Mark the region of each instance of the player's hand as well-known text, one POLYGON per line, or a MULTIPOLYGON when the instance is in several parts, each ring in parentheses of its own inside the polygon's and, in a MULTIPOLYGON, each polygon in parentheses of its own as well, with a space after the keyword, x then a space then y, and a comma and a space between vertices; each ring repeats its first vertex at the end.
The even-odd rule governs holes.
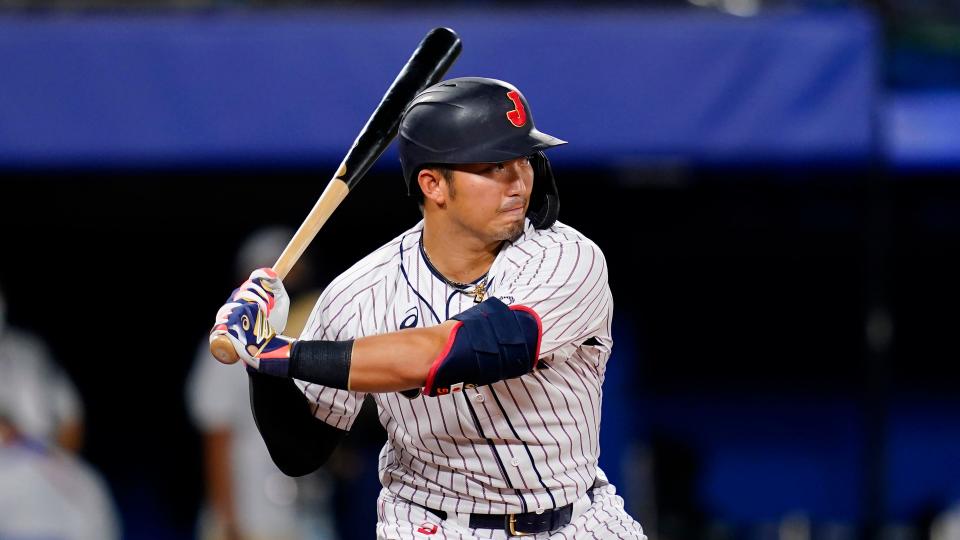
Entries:
POLYGON ((271 325, 278 333, 282 333, 287 322, 290 300, 281 280, 271 268, 260 268, 253 271, 248 279, 231 293, 227 302, 256 303, 267 316, 271 325))
POLYGON ((250 369, 263 373, 284 377, 288 375, 291 347, 296 340, 286 336, 279 335, 269 320, 267 313, 259 302, 242 299, 224 304, 218 312, 214 328, 210 334, 210 342, 222 336, 228 337, 237 354, 250 369))

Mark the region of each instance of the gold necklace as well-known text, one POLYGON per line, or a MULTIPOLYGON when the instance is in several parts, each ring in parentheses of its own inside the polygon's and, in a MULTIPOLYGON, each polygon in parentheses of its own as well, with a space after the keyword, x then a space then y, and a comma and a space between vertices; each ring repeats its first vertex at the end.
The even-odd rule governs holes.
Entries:
POLYGON ((419 242, 419 248, 424 258, 424 260, 432 272, 449 286, 454 288, 463 294, 468 295, 472 295, 474 303, 481 303, 485 298, 487 292, 486 289, 488 273, 486 273, 474 283, 462 283, 449 279, 440 272, 435 266, 426 252, 423 243, 422 235, 419 242), (474 288, 470 289, 471 285, 474 288))

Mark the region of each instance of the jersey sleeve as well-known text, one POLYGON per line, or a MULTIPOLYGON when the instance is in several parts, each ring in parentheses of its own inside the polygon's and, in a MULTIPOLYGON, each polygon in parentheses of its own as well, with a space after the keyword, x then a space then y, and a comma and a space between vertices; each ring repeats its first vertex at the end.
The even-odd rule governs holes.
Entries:
MULTIPOLYGON (((316 418, 334 427, 346 431, 351 428, 359 413, 366 394, 362 393, 332 388, 295 379, 297 385, 311 404, 311 410, 316 418)), ((354 337, 347 328, 349 321, 342 315, 347 309, 331 313, 333 306, 329 287, 319 298, 300 336, 300 340, 346 340, 354 337)))
POLYGON ((566 360, 583 344, 609 348, 612 344, 609 325, 611 319, 612 299, 608 284, 607 266, 602 252, 594 243, 584 238, 569 239, 545 237, 535 241, 540 248, 518 264, 515 272, 505 274, 503 284, 496 289, 495 296, 512 299, 512 304, 530 307, 541 317, 543 334, 541 339, 540 358, 556 361, 566 360))

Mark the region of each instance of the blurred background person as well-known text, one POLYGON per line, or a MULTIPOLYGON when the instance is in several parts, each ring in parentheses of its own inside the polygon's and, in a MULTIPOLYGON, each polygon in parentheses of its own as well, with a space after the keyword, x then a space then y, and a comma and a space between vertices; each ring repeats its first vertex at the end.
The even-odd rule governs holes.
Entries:
POLYGON ((955 540, 960 539, 960 501, 958 501, 934 518, 930 531, 930 540, 955 540))
POLYGON ((95 470, 70 452, 56 446, 44 444, 23 434, 5 413, 10 410, 5 404, 0 404, 0 539, 84 540, 118 540, 121 536, 119 521, 106 484, 95 470))
MULTIPOLYGON (((199 344, 187 386, 188 408, 195 424, 202 435, 203 464, 206 495, 198 522, 198 537, 202 540, 246 540, 261 539, 284 540, 335 539, 330 513, 330 482, 325 469, 297 479, 284 476, 273 463, 256 427, 250 408, 247 374, 241 365, 223 365, 210 355, 208 342, 205 335, 199 344)), ((255 268, 272 266, 293 234, 293 230, 280 226, 258 229, 245 241, 236 259, 236 275, 241 281, 255 268)), ((309 290, 311 268, 303 259, 286 278, 292 299, 288 326, 299 334, 320 291, 309 290)))
POLYGON ((72 452, 77 452, 81 449, 83 440, 83 407, 76 388, 65 371, 54 361, 45 344, 35 336, 25 331, 10 327, 6 322, 6 303, 1 289, 0 291, 0 374, 0 397, 5 405, 5 414, 19 432, 32 439, 48 444, 55 444, 72 452))
POLYGON ((46 347, 37 337, 6 325, 6 304, 0 292, 0 430, 0 539, 109 540, 120 538, 120 524, 108 489, 98 472, 75 455, 81 448, 83 437, 82 405, 78 392, 64 370, 54 362, 46 347))

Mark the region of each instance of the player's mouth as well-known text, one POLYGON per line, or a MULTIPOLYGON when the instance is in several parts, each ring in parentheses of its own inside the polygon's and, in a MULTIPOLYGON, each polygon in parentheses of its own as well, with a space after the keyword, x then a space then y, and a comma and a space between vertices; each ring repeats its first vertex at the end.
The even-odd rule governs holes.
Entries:
POLYGON ((498 210, 500 213, 509 214, 509 215, 516 214, 521 214, 525 211, 526 207, 526 201, 520 201, 519 203, 513 202, 509 203, 505 206, 498 210))

